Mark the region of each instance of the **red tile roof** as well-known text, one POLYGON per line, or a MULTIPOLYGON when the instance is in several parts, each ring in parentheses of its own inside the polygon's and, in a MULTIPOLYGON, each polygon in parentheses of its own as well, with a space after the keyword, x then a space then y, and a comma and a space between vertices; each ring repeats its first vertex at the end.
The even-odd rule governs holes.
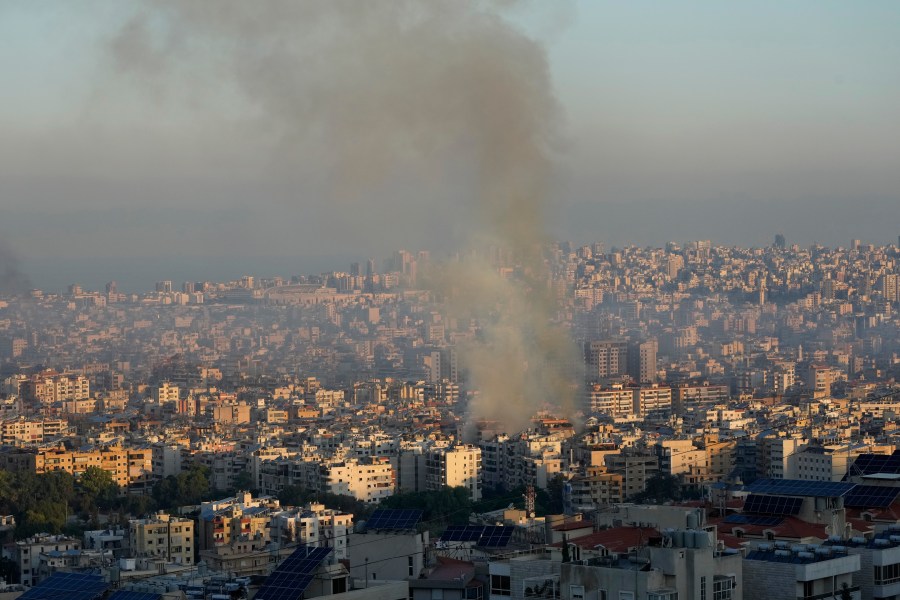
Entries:
MULTIPOLYGON (((646 527, 626 527, 622 526, 600 531, 584 536, 568 540, 571 544, 575 544, 584 549, 593 549, 599 545, 612 552, 623 553, 642 545, 647 545, 651 537, 659 537, 660 533, 656 528, 646 527)), ((555 545, 560 547, 561 543, 555 545)))

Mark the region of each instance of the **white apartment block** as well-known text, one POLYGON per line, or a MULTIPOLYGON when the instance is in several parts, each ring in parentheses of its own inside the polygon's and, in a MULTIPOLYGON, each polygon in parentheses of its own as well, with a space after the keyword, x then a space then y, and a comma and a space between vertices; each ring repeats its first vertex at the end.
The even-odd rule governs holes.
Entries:
POLYGON ((447 448, 438 448, 429 450, 425 455, 426 470, 425 481, 427 490, 438 490, 444 487, 464 487, 468 489, 472 500, 477 501, 481 499, 481 480, 482 456, 480 447, 464 445, 447 448))

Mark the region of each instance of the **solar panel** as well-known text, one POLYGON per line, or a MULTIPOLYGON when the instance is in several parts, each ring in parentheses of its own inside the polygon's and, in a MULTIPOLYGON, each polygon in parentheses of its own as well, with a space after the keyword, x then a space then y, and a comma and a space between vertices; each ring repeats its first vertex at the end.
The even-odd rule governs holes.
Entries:
POLYGON ((105 600, 160 600, 162 594, 149 592, 141 592, 125 590, 118 590, 111 595, 105 600))
POLYGON ((418 509, 380 509, 375 511, 365 524, 368 529, 397 530, 404 530, 415 529, 423 514, 423 511, 418 509))
POLYGON ((504 547, 508 545, 512 537, 514 527, 508 526, 450 525, 440 537, 440 541, 449 542, 475 542, 477 546, 490 547, 504 547))
POLYGON ((255 597, 258 600, 295 600, 299 599, 312 580, 316 570, 332 549, 328 548, 317 548, 306 546, 302 546, 295 551, 276 568, 261 587, 255 597))
POLYGON ((55 573, 48 578, 27 591, 18 598, 25 600, 94 600, 102 596, 109 586, 102 576, 82 573, 55 573))
POLYGON ((511 539, 515 527, 503 526, 495 526, 493 527, 486 527, 482 537, 476 545, 488 547, 504 547, 508 545, 511 539))
POLYGON ((723 522, 731 524, 740 524, 764 526, 776 526, 782 523, 783 519, 779 517, 753 515, 739 514, 731 514, 726 517, 723 522))
POLYGON ((900 487, 892 487, 865 485, 856 485, 844 498, 844 506, 854 508, 884 508, 890 506, 900 494, 900 487))
POLYGON ((785 516, 798 514, 802 505, 803 499, 799 498, 782 496, 772 496, 752 494, 747 497, 743 508, 743 512, 752 514, 774 516, 785 516))
POLYGON ((440 538, 441 541, 454 542, 476 542, 481 539, 485 528, 484 526, 460 525, 450 525, 445 531, 440 538))
POLYGON ((815 481, 789 479, 758 479, 744 488, 753 493, 776 495, 783 495, 813 497, 841 497, 852 489, 856 484, 841 482, 815 481))
POLYGON ((870 454, 868 453, 859 455, 849 469, 849 474, 855 475, 869 475, 879 473, 900 474, 900 451, 896 451, 891 455, 870 454))

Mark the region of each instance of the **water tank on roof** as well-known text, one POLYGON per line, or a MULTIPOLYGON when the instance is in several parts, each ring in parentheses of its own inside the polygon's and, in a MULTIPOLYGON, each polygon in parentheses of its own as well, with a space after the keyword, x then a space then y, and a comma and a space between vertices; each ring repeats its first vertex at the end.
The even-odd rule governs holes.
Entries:
POLYGON ((767 552, 772 550, 772 545, 767 543, 762 543, 757 546, 757 550, 764 552, 767 552))
POLYGON ((788 550, 776 550, 774 554, 775 554, 776 557, 781 557, 783 558, 792 556, 792 553, 788 550))
POLYGON ((859 536, 855 536, 850 539, 851 542, 855 544, 865 544, 867 540, 863 537, 859 536))
POLYGON ((815 558, 815 554, 808 552, 803 551, 805 552, 800 552, 797 554, 798 558, 807 560, 811 560, 815 558))
POLYGON ((694 548, 706 548, 710 546, 709 533, 704 530, 698 530, 694 532, 694 548))
POLYGON ((690 548, 696 548, 696 536, 695 538, 696 530, 686 530, 685 533, 685 547, 690 548))
POLYGON ((882 538, 878 538, 874 540, 874 545, 880 547, 887 547, 891 545, 891 541, 887 539, 882 538))
POLYGON ((683 548, 687 546, 685 546, 685 531, 680 529, 674 532, 673 538, 675 547, 683 548))
POLYGON ((694 511, 687 514, 687 529, 692 530, 699 528, 699 520, 697 515, 694 511))

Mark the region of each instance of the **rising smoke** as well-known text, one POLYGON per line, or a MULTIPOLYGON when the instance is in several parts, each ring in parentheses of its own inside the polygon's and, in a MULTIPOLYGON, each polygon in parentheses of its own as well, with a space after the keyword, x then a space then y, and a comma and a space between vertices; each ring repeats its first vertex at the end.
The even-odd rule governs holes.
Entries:
MULTIPOLYGON (((513 2, 480 2, 461 0, 328 0, 301 2, 294 0, 192 2, 169 0, 151 2, 111 40, 119 75, 148 82, 158 94, 176 87, 204 94, 234 94, 253 115, 254 126, 279 140, 275 160, 283 166, 313 159, 331 174, 331 193, 345 201, 366 202, 368 188, 415 169, 425 181, 452 168, 465 230, 479 243, 500 246, 508 252, 517 277, 502 277, 490 260, 470 258, 442 268, 430 279, 456 319, 474 319, 473 339, 462 354, 481 396, 471 405, 473 417, 500 420, 510 432, 522 427, 541 405, 569 403, 566 366, 575 361, 567 336, 551 323, 555 309, 541 247, 546 240, 545 225, 552 152, 559 116, 542 47, 503 19, 502 11, 513 2)), ((421 202, 427 203, 430 191, 423 185, 421 202)))
POLYGON ((0 239, 0 295, 11 294, 20 294, 25 292, 32 287, 30 280, 21 270, 19 266, 19 260, 17 255, 5 240, 0 239))

